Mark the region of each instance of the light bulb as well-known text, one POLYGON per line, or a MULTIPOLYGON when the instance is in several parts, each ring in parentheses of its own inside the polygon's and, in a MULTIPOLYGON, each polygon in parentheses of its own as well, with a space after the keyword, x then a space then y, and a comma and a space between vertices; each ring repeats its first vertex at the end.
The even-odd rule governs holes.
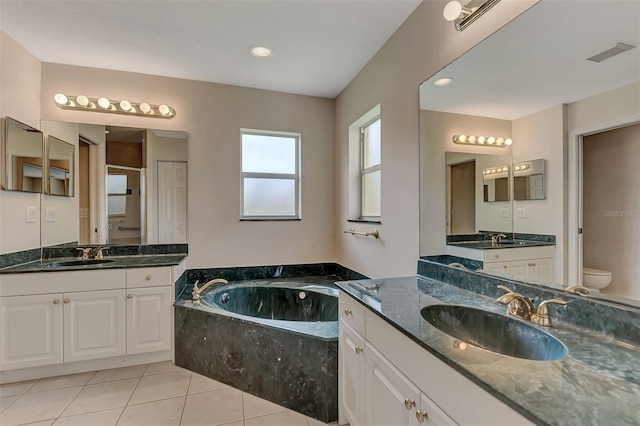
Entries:
POLYGON ((494 144, 496 140, 496 138, 494 137, 490 137, 487 139, 487 143, 490 144, 494 144))
POLYGON ((255 45, 257 46, 253 46, 249 49, 251 54, 251 55, 257 58, 267 58, 272 55, 272 50, 267 47, 263 46, 259 46, 255 45))
POLYGON ((443 12, 443 16, 445 20, 450 21, 454 21, 459 18, 462 11, 462 6, 460 2, 455 0, 452 0, 447 3, 444 8, 443 12))
POLYGON ((477 139, 478 143, 480 144, 484 144, 486 140, 487 139, 483 136, 479 136, 477 139))
POLYGON ((130 102, 126 100, 122 100, 119 105, 122 110, 127 111, 131 110, 132 106, 130 102))
POLYGON ((163 115, 169 115, 170 111, 169 107, 168 106, 163 104, 158 107, 158 111, 163 115))
POLYGON ((513 143, 512 139, 508 138, 510 139, 506 139, 504 142, 506 146, 507 144, 507 146, 512 144, 513 143))
POLYGON ((466 135, 465 135, 460 135, 458 138, 459 141, 464 143, 465 141, 466 143, 467 137, 466 135))
POLYGON ((88 105, 89 104, 89 100, 86 96, 82 95, 80 95, 76 97, 76 101, 78 104, 79 105, 84 107, 88 105))
POLYGON ((469 136, 467 139, 469 143, 475 143, 476 141, 476 137, 474 136, 469 136))
POLYGON ((108 109, 111 105, 110 100, 104 97, 100 97, 97 102, 100 107, 104 109, 108 109))
POLYGON ((141 103, 140 105, 140 109, 144 114, 149 113, 151 112, 151 108, 149 104, 147 103, 141 103))
POLYGON ((504 138, 499 137, 496 141, 497 145, 503 145, 504 143, 504 138))
POLYGON ((61 105, 66 105, 68 101, 68 99, 66 95, 59 93, 54 96, 54 99, 57 104, 63 106, 61 105))

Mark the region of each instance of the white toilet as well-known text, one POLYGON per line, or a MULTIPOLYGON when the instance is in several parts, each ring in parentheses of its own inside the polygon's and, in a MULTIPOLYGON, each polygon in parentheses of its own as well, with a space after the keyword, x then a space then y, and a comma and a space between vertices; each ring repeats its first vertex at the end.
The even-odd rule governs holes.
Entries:
POLYGON ((594 291, 598 291, 604 288, 609 285, 612 279, 612 272, 588 267, 583 267, 583 281, 582 285, 594 291))

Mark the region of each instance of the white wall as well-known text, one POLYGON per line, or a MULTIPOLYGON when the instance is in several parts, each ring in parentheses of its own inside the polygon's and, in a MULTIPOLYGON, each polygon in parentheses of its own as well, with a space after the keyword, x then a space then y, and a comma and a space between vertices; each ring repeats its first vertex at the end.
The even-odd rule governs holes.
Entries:
MULTIPOLYGON (((41 65, 37 59, 0 30, 0 117, 8 116, 35 128, 40 128, 40 99, 41 65)), ((0 190, 0 254, 36 248, 40 246, 40 194, 13 192, 0 190), (28 206, 36 209, 36 223, 26 224, 26 212, 28 206)), ((4 165, 0 169, 4 174, 4 165)))
POLYGON ((204 267, 299 263, 333 261, 334 219, 333 187, 334 161, 333 135, 334 123, 334 100, 217 84, 98 69, 43 63, 42 68, 42 118, 48 120, 184 131, 189 134, 189 251, 189 267, 204 267), (301 133, 302 221, 264 222, 239 221, 240 163, 240 128, 290 131, 301 133), (63 110, 54 105, 53 96, 60 92, 73 95, 84 94, 90 97, 105 96, 113 100, 128 99, 136 102, 165 103, 177 110, 177 116, 171 120, 63 110))

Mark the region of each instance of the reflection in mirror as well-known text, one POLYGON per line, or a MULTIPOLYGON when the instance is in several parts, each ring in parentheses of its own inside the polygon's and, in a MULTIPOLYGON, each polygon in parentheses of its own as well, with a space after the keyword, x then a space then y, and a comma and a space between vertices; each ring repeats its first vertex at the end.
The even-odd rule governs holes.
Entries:
POLYGON ((38 193, 42 192, 43 186, 43 134, 38 130, 17 121, 9 117, 4 117, 2 153, 2 165, 5 169, 2 178, 2 188, 6 190, 38 193))
POLYGON ((144 240, 145 219, 144 210, 144 186, 143 169, 139 169, 107 165, 107 201, 108 233, 107 244, 142 244, 144 240))
MULTIPOLYGON (((582 215, 588 213, 578 201, 586 187, 578 177, 587 172, 582 155, 582 141, 617 128, 627 128, 638 122, 640 91, 640 49, 636 47, 598 63, 588 59, 622 42, 640 47, 640 1, 585 1, 578 0, 570 2, 541 1, 420 85, 421 118, 420 123, 420 256, 444 254, 447 246, 434 244, 434 237, 449 230, 444 221, 439 221, 434 212, 435 206, 445 203, 440 193, 445 186, 431 170, 443 164, 443 151, 461 151, 448 141, 455 134, 493 135, 512 138, 513 144, 502 151, 512 156, 514 165, 532 163, 529 170, 513 169, 512 203, 513 232, 522 236, 555 236, 554 278, 549 285, 571 285, 583 283, 583 245, 589 242, 588 236, 576 232, 582 228, 582 215), (437 87, 432 83, 444 77, 453 78, 453 84, 437 87), (504 126, 501 132, 485 127, 501 122, 504 126), (539 166, 528 160, 538 158, 539 166), (580 20, 574 17, 579 8, 580 20)), ((636 253, 640 242, 635 238, 626 245, 621 244, 624 236, 615 236, 613 232, 599 237, 595 246, 600 264, 585 257, 585 265, 613 272, 613 282, 602 291, 609 300, 622 300, 640 295, 637 267, 626 288, 623 276, 636 262, 631 253, 636 253), (624 270, 612 262, 605 264, 603 247, 624 265, 624 270)), ((618 179, 616 187, 632 186, 627 170, 624 178, 618 179)), ((496 148, 483 146, 472 152, 497 153, 496 148)), ((605 207, 598 207, 592 215, 602 219, 605 207)), ((604 166, 600 164, 594 173, 599 178, 604 166)), ((617 220, 607 217, 602 222, 613 224, 617 220)), ((614 161, 608 169, 620 169, 614 161)), ((598 293, 592 292, 588 297, 598 297, 598 293)))
POLYGON ((538 160, 527 161, 518 163, 513 165, 514 187, 514 199, 518 201, 527 200, 543 200, 546 198, 545 193, 545 159, 536 159, 538 160))
POLYGON ((510 187, 509 183, 510 179, 509 172, 510 169, 508 165, 502 164, 503 165, 491 166, 483 169, 483 202, 495 202, 510 201, 510 187))
POLYGON ((74 184, 75 168, 74 170, 75 146, 49 135, 47 139, 47 145, 46 168, 48 176, 45 193, 51 195, 69 196, 70 197, 74 196, 74 184))

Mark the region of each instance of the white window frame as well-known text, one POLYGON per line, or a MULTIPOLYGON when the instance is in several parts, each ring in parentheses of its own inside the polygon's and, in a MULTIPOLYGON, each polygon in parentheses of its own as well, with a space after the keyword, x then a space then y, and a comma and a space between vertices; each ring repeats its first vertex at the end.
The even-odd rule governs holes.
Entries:
POLYGON ((240 184, 240 220, 264 221, 291 220, 301 220, 300 194, 301 190, 300 155, 301 134, 293 132, 273 131, 250 129, 241 129, 240 134, 240 169, 241 173, 240 184), (242 144, 243 135, 269 136, 280 136, 295 139, 295 174, 273 173, 244 172, 242 165, 243 161, 242 144), (289 179, 294 180, 295 188, 295 213, 292 215, 276 215, 272 216, 256 215, 244 215, 244 186, 245 178, 276 179, 289 179))
MULTIPOLYGON (((381 117, 378 113, 376 117, 370 120, 360 127, 360 181, 361 203, 360 219, 367 221, 380 221, 380 215, 374 216, 364 216, 365 196, 365 179, 366 175, 381 170, 381 162, 375 165, 365 168, 365 129, 377 121, 381 121, 381 117)), ((383 143, 380 140, 380 145, 383 143)))

